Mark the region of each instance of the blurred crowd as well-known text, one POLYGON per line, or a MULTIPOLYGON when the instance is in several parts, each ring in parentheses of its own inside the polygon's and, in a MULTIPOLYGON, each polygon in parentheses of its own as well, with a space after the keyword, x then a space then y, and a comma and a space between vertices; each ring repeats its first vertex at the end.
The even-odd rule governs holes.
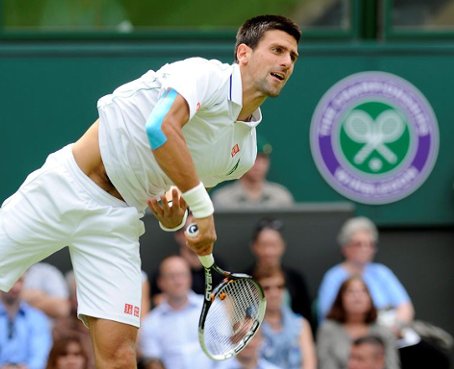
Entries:
MULTIPOLYGON (((284 225, 280 219, 261 219, 251 231, 250 244, 243 246, 251 251, 255 261, 244 272, 253 276, 261 285, 267 299, 265 318, 259 331, 247 347, 234 358, 219 362, 212 361, 203 353, 198 341, 198 320, 203 302, 204 272, 196 255, 186 247, 183 229, 174 233, 180 251, 161 260, 158 270, 143 270, 142 320, 137 347, 139 368, 146 369, 407 369, 449 369, 452 337, 440 328, 415 320, 415 309, 405 287, 390 268, 374 261, 379 236, 377 228, 369 218, 355 217, 347 220, 339 230, 337 239, 342 260, 325 272, 316 295, 311 297, 303 271, 293 269, 282 262, 287 246, 283 231, 284 225)), ((42 262, 33 266, 19 279, 8 293, 0 292, 0 369, 95 369, 95 364, 88 330, 77 316, 77 298, 75 276, 71 271, 64 275, 55 266, 42 262)), ((263 139, 259 139, 257 163, 250 172, 234 184, 222 187, 212 196, 216 207, 232 208, 248 206, 279 207, 292 205, 293 198, 287 189, 266 179, 270 163, 271 146, 263 139)), ((217 258, 218 265, 228 270, 241 271, 217 258)))

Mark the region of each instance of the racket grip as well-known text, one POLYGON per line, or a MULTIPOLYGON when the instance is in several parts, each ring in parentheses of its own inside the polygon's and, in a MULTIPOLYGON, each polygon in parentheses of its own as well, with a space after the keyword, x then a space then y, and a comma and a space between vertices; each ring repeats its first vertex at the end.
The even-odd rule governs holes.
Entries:
MULTIPOLYGON (((198 256, 201 263, 205 268, 210 268, 214 263, 214 259, 213 254, 208 254, 210 255, 198 256)), ((197 236, 198 232, 198 229, 197 224, 193 223, 186 228, 186 233, 189 237, 193 237, 197 236)))
POLYGON ((213 254, 208 254, 210 255, 198 256, 198 257, 202 265, 206 268, 210 268, 214 263, 214 259, 213 254))

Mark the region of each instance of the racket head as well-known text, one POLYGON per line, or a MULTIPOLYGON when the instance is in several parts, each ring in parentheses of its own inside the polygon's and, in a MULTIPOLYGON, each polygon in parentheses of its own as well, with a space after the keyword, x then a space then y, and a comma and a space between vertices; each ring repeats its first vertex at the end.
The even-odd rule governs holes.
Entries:
POLYGON ((199 339, 201 347, 207 356, 214 360, 225 360, 235 355, 243 349, 253 337, 262 323, 265 314, 266 304, 265 296, 262 288, 251 276, 244 274, 231 274, 220 284, 213 290, 210 303, 206 301, 199 322, 199 339))

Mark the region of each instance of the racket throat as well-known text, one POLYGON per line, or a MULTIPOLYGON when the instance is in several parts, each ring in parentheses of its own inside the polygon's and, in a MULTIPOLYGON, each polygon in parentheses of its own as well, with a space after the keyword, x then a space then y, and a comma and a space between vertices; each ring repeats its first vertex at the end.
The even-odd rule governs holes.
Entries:
POLYGON ((213 280, 212 275, 210 269, 206 268, 204 268, 205 274, 205 300, 208 301, 212 301, 213 295, 212 293, 213 289, 213 280))

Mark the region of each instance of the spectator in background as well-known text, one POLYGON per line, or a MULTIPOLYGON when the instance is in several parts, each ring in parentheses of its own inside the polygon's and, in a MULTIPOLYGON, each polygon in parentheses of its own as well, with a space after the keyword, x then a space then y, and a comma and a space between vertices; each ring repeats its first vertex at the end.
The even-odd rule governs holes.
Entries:
POLYGON ((254 164, 252 168, 238 180, 231 184, 226 185, 213 193, 212 198, 215 209, 238 209, 250 207, 282 208, 292 206, 294 202, 293 196, 285 187, 279 184, 267 181, 267 176, 270 165, 270 155, 272 151, 272 145, 262 136, 257 134, 257 156, 254 164))
POLYGON ((281 262, 286 249, 286 245, 283 233, 283 222, 277 219, 270 219, 264 218, 257 223, 252 233, 251 246, 251 250, 255 258, 255 263, 244 272, 254 276, 265 271, 282 269, 285 276, 285 292, 283 300, 285 304, 288 304, 294 312, 303 316, 308 320, 312 327, 314 327, 314 321, 311 308, 312 303, 304 276, 298 271, 286 266, 281 262))
POLYGON ((253 338, 244 349, 237 354, 234 358, 228 359, 224 361, 218 362, 215 364, 214 369, 290 369, 286 367, 281 367, 271 363, 261 356, 261 352, 263 341, 263 335, 261 329, 259 329, 253 338))
POLYGON ((341 284, 352 275, 357 274, 362 276, 371 294, 373 302, 380 315, 390 311, 394 313, 396 324, 408 323, 414 318, 414 309, 408 293, 398 279, 391 270, 382 264, 372 262, 377 250, 378 232, 376 227, 372 221, 364 217, 355 217, 346 221, 339 232, 338 239, 344 261, 328 270, 322 280, 318 296, 318 316, 322 320, 330 309, 341 284))
POLYGON ((207 369, 212 367, 212 361, 203 353, 198 340, 198 321, 203 303, 203 296, 195 294, 190 288, 191 284, 191 278, 190 269, 186 261, 180 256, 169 256, 162 260, 159 267, 158 284, 164 295, 163 301, 148 314, 143 321, 139 334, 139 347, 143 362, 146 364, 149 359, 160 359, 164 364, 166 368, 175 369, 207 369))
POLYGON ((376 336, 365 336, 355 339, 352 343, 347 369, 385 369, 385 345, 382 339, 376 336))
POLYGON ((166 369, 166 368, 161 360, 156 358, 154 358, 146 361, 143 365, 143 369, 166 369))
POLYGON ((344 281, 339 289, 334 302, 328 314, 326 319, 319 328, 317 336, 317 350, 319 362, 319 369, 344 369, 347 365, 352 342, 358 338, 367 335, 375 335, 381 338, 385 344, 386 369, 400 369, 398 353, 394 336, 392 332, 387 328, 377 323, 377 311, 373 304, 372 299, 366 284, 360 276, 356 275, 344 281))
POLYGON ((81 345, 86 355, 87 359, 86 365, 88 369, 95 369, 95 362, 93 349, 88 328, 84 324, 82 320, 78 319, 77 312, 78 305, 77 300, 77 293, 75 276, 73 271, 68 271, 65 275, 65 277, 69 293, 70 309, 70 314, 66 317, 55 320, 53 330, 54 343, 62 340, 66 337, 76 337, 81 345))
POLYGON ((36 308, 41 310, 53 319, 67 317, 70 313, 70 305, 68 288, 63 275, 55 266, 45 262, 40 262, 30 267, 25 274, 24 279, 24 283, 22 297, 25 301, 36 308))
POLYGON ((290 369, 317 369, 315 348, 312 331, 308 321, 303 317, 293 312, 288 305, 283 304, 285 284, 285 278, 283 270, 269 269, 267 270, 262 270, 260 274, 255 275, 256 279, 260 284, 264 290, 267 303, 264 321, 262 325, 262 330, 264 338, 264 342, 262 352, 263 357, 270 362, 283 368, 290 369))
POLYGON ((23 275, 14 283, 9 292, 4 292, 0 291, 0 368, 4 369, 8 368, 25 369, 44 369, 46 365, 48 355, 52 342, 50 321, 44 313, 37 309, 29 305, 20 298, 24 283, 23 275))
POLYGON ((89 369, 88 362, 88 356, 80 337, 76 335, 68 335, 60 338, 54 344, 50 352, 46 369, 89 369))

